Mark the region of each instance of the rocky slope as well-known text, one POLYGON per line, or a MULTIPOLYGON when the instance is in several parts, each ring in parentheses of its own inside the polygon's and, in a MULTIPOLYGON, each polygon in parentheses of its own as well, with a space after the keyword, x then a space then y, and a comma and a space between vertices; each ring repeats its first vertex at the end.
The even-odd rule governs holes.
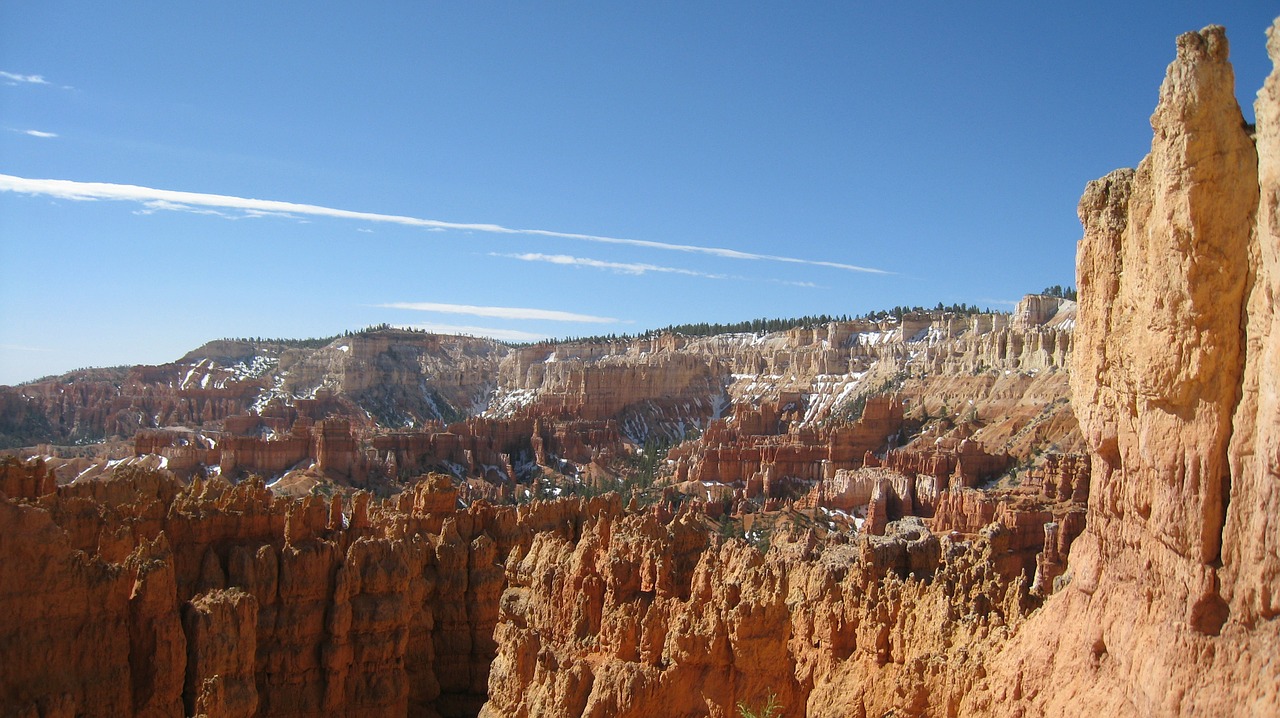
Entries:
MULTIPOLYGON (((478 502, 459 510, 460 491, 444 476, 429 477, 390 501, 276 497, 257 480, 233 486, 220 479, 185 486, 162 471, 127 467, 99 480, 56 487, 43 462, 0 461, 0 624, 0 715, 103 715, 311 716, 316 715, 456 716, 481 714, 728 715, 733 702, 762 700, 769 689, 790 705, 847 707, 849 691, 876 692, 884 702, 901 696, 897 681, 915 681, 911 701, 927 705, 926 683, 940 649, 964 661, 993 634, 1008 632, 1032 605, 1017 566, 996 559, 1009 554, 1015 534, 999 523, 964 536, 943 526, 940 539, 919 518, 890 523, 884 536, 852 536, 780 524, 769 552, 719 535, 690 501, 678 512, 624 510, 617 494, 504 508, 478 502)), ((952 706, 966 693, 967 679, 944 699, 952 706)))
MULTIPOLYGON (((336 412, 363 428, 411 429, 473 417, 507 418, 528 407, 543 415, 571 414, 585 420, 616 420, 629 440, 641 443, 652 437, 678 439, 723 413, 728 404, 795 395, 804 402, 803 423, 823 421, 847 401, 905 380, 917 396, 932 396, 933 409, 989 397, 1015 403, 1036 375, 1054 376, 1053 386, 1029 402, 1041 409, 1047 396, 1065 397, 1065 377, 1074 303, 1032 294, 1014 315, 955 315, 933 312, 880 321, 837 322, 815 329, 702 337, 665 335, 650 339, 545 344, 514 348, 488 340, 385 329, 355 333, 317 348, 237 341, 214 341, 169 365, 85 371, 0 390, 0 436, 9 446, 79 443, 114 437, 127 439, 148 428, 220 429, 229 416, 293 408, 318 420, 336 412), (927 379, 944 375, 975 379, 938 393, 927 379)), ((992 406, 990 416, 1008 417, 1007 406, 992 406)))
POLYGON ((603 517, 575 543, 547 535, 537 537, 526 554, 509 559, 497 635, 500 651, 491 671, 489 700, 481 716, 572 715, 597 716, 731 716, 737 704, 761 705, 772 693, 791 715, 862 715, 861 705, 953 706, 968 687, 961 682, 947 691, 930 684, 942 667, 935 662, 948 653, 971 672, 979 665, 965 654, 971 647, 1008 630, 1021 614, 1016 583, 995 573, 988 559, 993 545, 984 539, 971 544, 939 540, 920 524, 897 523, 888 538, 814 548, 812 535, 778 540, 767 555, 742 542, 709 543, 707 533, 687 516, 664 528, 646 516, 603 517))

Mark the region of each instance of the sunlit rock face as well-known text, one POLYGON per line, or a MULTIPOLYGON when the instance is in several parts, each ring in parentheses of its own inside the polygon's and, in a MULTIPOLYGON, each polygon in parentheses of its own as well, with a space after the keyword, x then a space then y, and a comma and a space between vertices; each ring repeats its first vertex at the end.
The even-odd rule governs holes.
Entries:
MULTIPOLYGON (((182 486, 164 472, 134 469, 95 481, 52 489, 34 498, 0 500, 0 657, 0 710, 4 715, 185 716, 475 715, 484 700, 495 649, 492 638, 504 581, 502 560, 537 532, 569 530, 584 517, 621 509, 616 498, 496 509, 481 503, 461 512, 448 477, 432 477, 392 500, 371 504, 368 494, 357 494, 344 506, 342 499, 276 497, 257 480, 231 486, 221 479, 182 486)), ((16 466, 0 464, 9 478, 24 469, 38 479, 40 466, 16 466)), ((28 476, 4 486, 31 485, 28 476)))
MULTIPOLYGON (((1220 27, 1180 36, 1153 118, 1153 148, 1136 170, 1119 170, 1089 185, 1079 207, 1085 230, 1078 257, 1079 306, 1072 379, 1073 403, 1093 459, 1088 524, 1069 554, 1068 584, 1004 651, 983 691, 971 695, 971 708, 995 711, 1008 701, 1024 701, 1028 714, 1087 715, 1105 711, 1121 715, 1268 714, 1277 712, 1280 572, 1280 543, 1273 525, 1280 510, 1280 404, 1276 403, 1280 340, 1276 317, 1280 224, 1277 219, 1280 76, 1274 69, 1256 102, 1256 145, 1236 103, 1227 40, 1220 27)), ((1268 45, 1273 61, 1280 60, 1280 24, 1270 30, 1268 45)))

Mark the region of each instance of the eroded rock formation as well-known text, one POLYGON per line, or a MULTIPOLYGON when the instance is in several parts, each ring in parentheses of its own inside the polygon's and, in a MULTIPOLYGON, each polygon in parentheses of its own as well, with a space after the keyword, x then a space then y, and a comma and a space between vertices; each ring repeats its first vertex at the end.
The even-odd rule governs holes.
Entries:
MULTIPOLYGON (((1276 596, 1280 594, 1280 545, 1271 526, 1280 511, 1280 416, 1275 399, 1280 336, 1275 323, 1280 242, 1276 211, 1280 157, 1280 71, 1273 70, 1257 100, 1257 149, 1235 101, 1227 41, 1221 27, 1181 36, 1152 120, 1155 136, 1150 153, 1135 170, 1120 170, 1088 186, 1079 208, 1085 232, 1077 259, 1080 300, 1072 381, 1073 400, 1092 458, 1088 524, 1069 554, 1069 584, 1020 632, 970 706, 995 711, 1008 701, 1023 700, 1028 713, 1054 715, 1268 714, 1277 711, 1280 670, 1273 659, 1280 647, 1276 596)), ((1280 61, 1280 22, 1270 30, 1268 46, 1273 62, 1280 61)))
MULTIPOLYGON (((724 415, 729 405, 796 404, 796 422, 810 426, 847 411, 850 402, 896 382, 925 409, 983 407, 994 440, 1005 442, 1033 422, 1047 441, 1070 440, 1076 429, 1055 401, 1064 398, 1074 302, 1032 295, 1014 323, 1006 314, 911 313, 896 319, 846 321, 764 334, 726 334, 704 337, 667 335, 645 338, 555 343, 513 348, 489 340, 440 336, 383 328, 340 337, 325 344, 233 341, 214 341, 169 365, 81 371, 16 387, 0 387, 0 447, 80 443, 105 438, 131 439, 137 432, 158 429, 244 435, 249 429, 286 436, 300 418, 318 422, 335 415, 346 419, 362 432, 426 429, 475 417, 505 419, 521 414, 617 422, 623 436, 637 444, 656 437, 674 441, 724 415), (1049 407, 1054 420, 1039 416, 1049 407)), ((1013 453, 1026 453, 1012 440, 1013 453)))
MULTIPOLYGON (((617 498, 500 509, 479 502, 460 512, 449 479, 437 476, 395 502, 370 505, 367 494, 359 494, 346 506, 339 500, 277 498, 260 483, 200 482, 184 488, 162 473, 130 470, 102 480, 44 491, 36 498, 0 500, 0 657, 0 712, 43 715, 270 716, 351 715, 474 715, 485 698, 503 577, 502 559, 538 532, 571 532, 584 517, 621 509, 617 498)), ((5 460, 5 476, 24 470, 38 478, 43 467, 5 460)))
POLYGON ((972 678, 961 679, 948 689, 934 683, 942 656, 953 662, 946 670, 957 676, 976 675, 974 646, 1010 630, 1023 614, 1017 584, 993 572, 990 541, 955 542, 935 537, 917 520, 890 524, 887 537, 867 537, 854 544, 815 545, 812 533, 778 537, 768 554, 742 542, 711 543, 689 513, 665 528, 646 515, 602 516, 578 538, 538 537, 525 555, 511 558, 498 632, 499 654, 490 677, 490 701, 480 715, 736 716, 735 704, 760 705, 770 693, 793 715, 880 715, 879 706, 956 706, 972 678))

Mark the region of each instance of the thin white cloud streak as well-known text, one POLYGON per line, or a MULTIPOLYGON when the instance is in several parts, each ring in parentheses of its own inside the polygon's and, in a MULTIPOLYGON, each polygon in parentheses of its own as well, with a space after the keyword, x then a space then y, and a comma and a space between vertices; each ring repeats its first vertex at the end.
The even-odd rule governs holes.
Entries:
POLYGON ((674 267, 668 267, 642 263, 622 263, 565 255, 550 255, 535 253, 512 254, 490 253, 490 256, 512 258, 524 261, 544 262, 564 266, 585 267, 609 270, 625 274, 640 275, 650 272, 671 273, 720 280, 763 281, 780 285, 807 288, 820 288, 816 283, 805 281, 793 281, 770 278, 762 279, 724 274, 710 273, 674 267))
POLYGON ((466 315, 506 319, 594 323, 619 323, 619 319, 553 310, 532 308, 480 306, 457 304, 422 302, 396 302, 376 305, 381 308, 409 310, 416 311, 466 315))
POLYGON ((885 275, 894 274, 885 270, 843 263, 746 252, 724 248, 683 245, 644 240, 628 239, 531 229, 515 231, 525 234, 574 239, 603 243, 625 245, 664 250, 706 254, 732 259, 769 261, 827 267, 859 272, 885 275))
POLYGON ((784 286, 789 286, 814 289, 822 287, 814 282, 804 281, 795 281, 774 279, 770 278, 765 280, 771 283, 778 284, 784 286))
POLYGON ((41 138, 56 138, 60 135, 56 133, 32 129, 24 130, 23 134, 34 137, 41 138))
POLYGON ((0 174, 0 190, 78 200, 120 200, 142 202, 161 200, 178 205, 211 207, 327 217, 398 224, 431 229, 467 231, 509 235, 537 236, 710 255, 729 259, 768 261, 834 268, 850 271, 886 275, 893 273, 884 270, 837 262, 744 252, 726 248, 679 244, 537 229, 515 229, 487 223, 458 223, 404 216, 346 210, 315 205, 162 189, 120 184, 47 179, 32 179, 0 174))
POLYGON ((52 351, 51 349, 22 345, 8 344, 0 343, 0 350, 5 351, 34 352, 48 352, 52 351))
POLYGON ((416 323, 398 326, 408 329, 417 329, 433 333, 485 337, 505 341, 537 341, 549 338, 548 334, 509 329, 500 329, 474 326, 428 323, 416 323))
POLYGON ((642 275, 648 272, 669 273, 715 279, 727 279, 727 275, 710 273, 680 268, 662 266, 644 263, 629 263, 615 262, 565 255, 551 255, 536 253, 510 254, 490 253, 490 256, 511 258, 531 262, 542 262, 565 266, 575 266, 609 270, 629 275, 642 275))
POLYGON ((0 71, 0 78, 16 83, 21 83, 45 85, 51 84, 40 75, 26 75, 4 71, 0 71))
MULTIPOLYGON (((137 215, 150 215, 160 211, 173 211, 190 213, 200 215, 209 215, 231 220, 248 219, 266 217, 278 217, 294 219, 299 219, 289 213, 258 210, 240 210, 241 214, 234 214, 210 208, 204 208, 163 200, 152 200, 150 201, 142 202, 143 208, 132 212, 137 215)), ((299 220, 305 223, 307 220, 299 220)))
POLYGON ((233 216, 215 209, 199 209, 188 206, 161 200, 143 202, 142 209, 133 210, 135 215, 150 215, 160 211, 182 211, 196 214, 217 216, 231 219, 233 216))

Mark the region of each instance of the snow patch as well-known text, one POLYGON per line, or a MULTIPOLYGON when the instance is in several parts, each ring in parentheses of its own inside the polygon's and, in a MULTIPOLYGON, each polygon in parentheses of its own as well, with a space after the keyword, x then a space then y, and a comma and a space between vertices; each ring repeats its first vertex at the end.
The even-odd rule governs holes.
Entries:
POLYGON ((874 346, 891 342, 899 336, 899 331, 895 329, 870 332, 861 332, 854 335, 851 339, 854 344, 866 346, 874 346))
POLYGON ((503 390, 499 389, 489 401, 487 407, 481 415, 487 418, 503 418, 511 415, 520 409, 534 402, 538 396, 534 390, 526 389, 503 390))

